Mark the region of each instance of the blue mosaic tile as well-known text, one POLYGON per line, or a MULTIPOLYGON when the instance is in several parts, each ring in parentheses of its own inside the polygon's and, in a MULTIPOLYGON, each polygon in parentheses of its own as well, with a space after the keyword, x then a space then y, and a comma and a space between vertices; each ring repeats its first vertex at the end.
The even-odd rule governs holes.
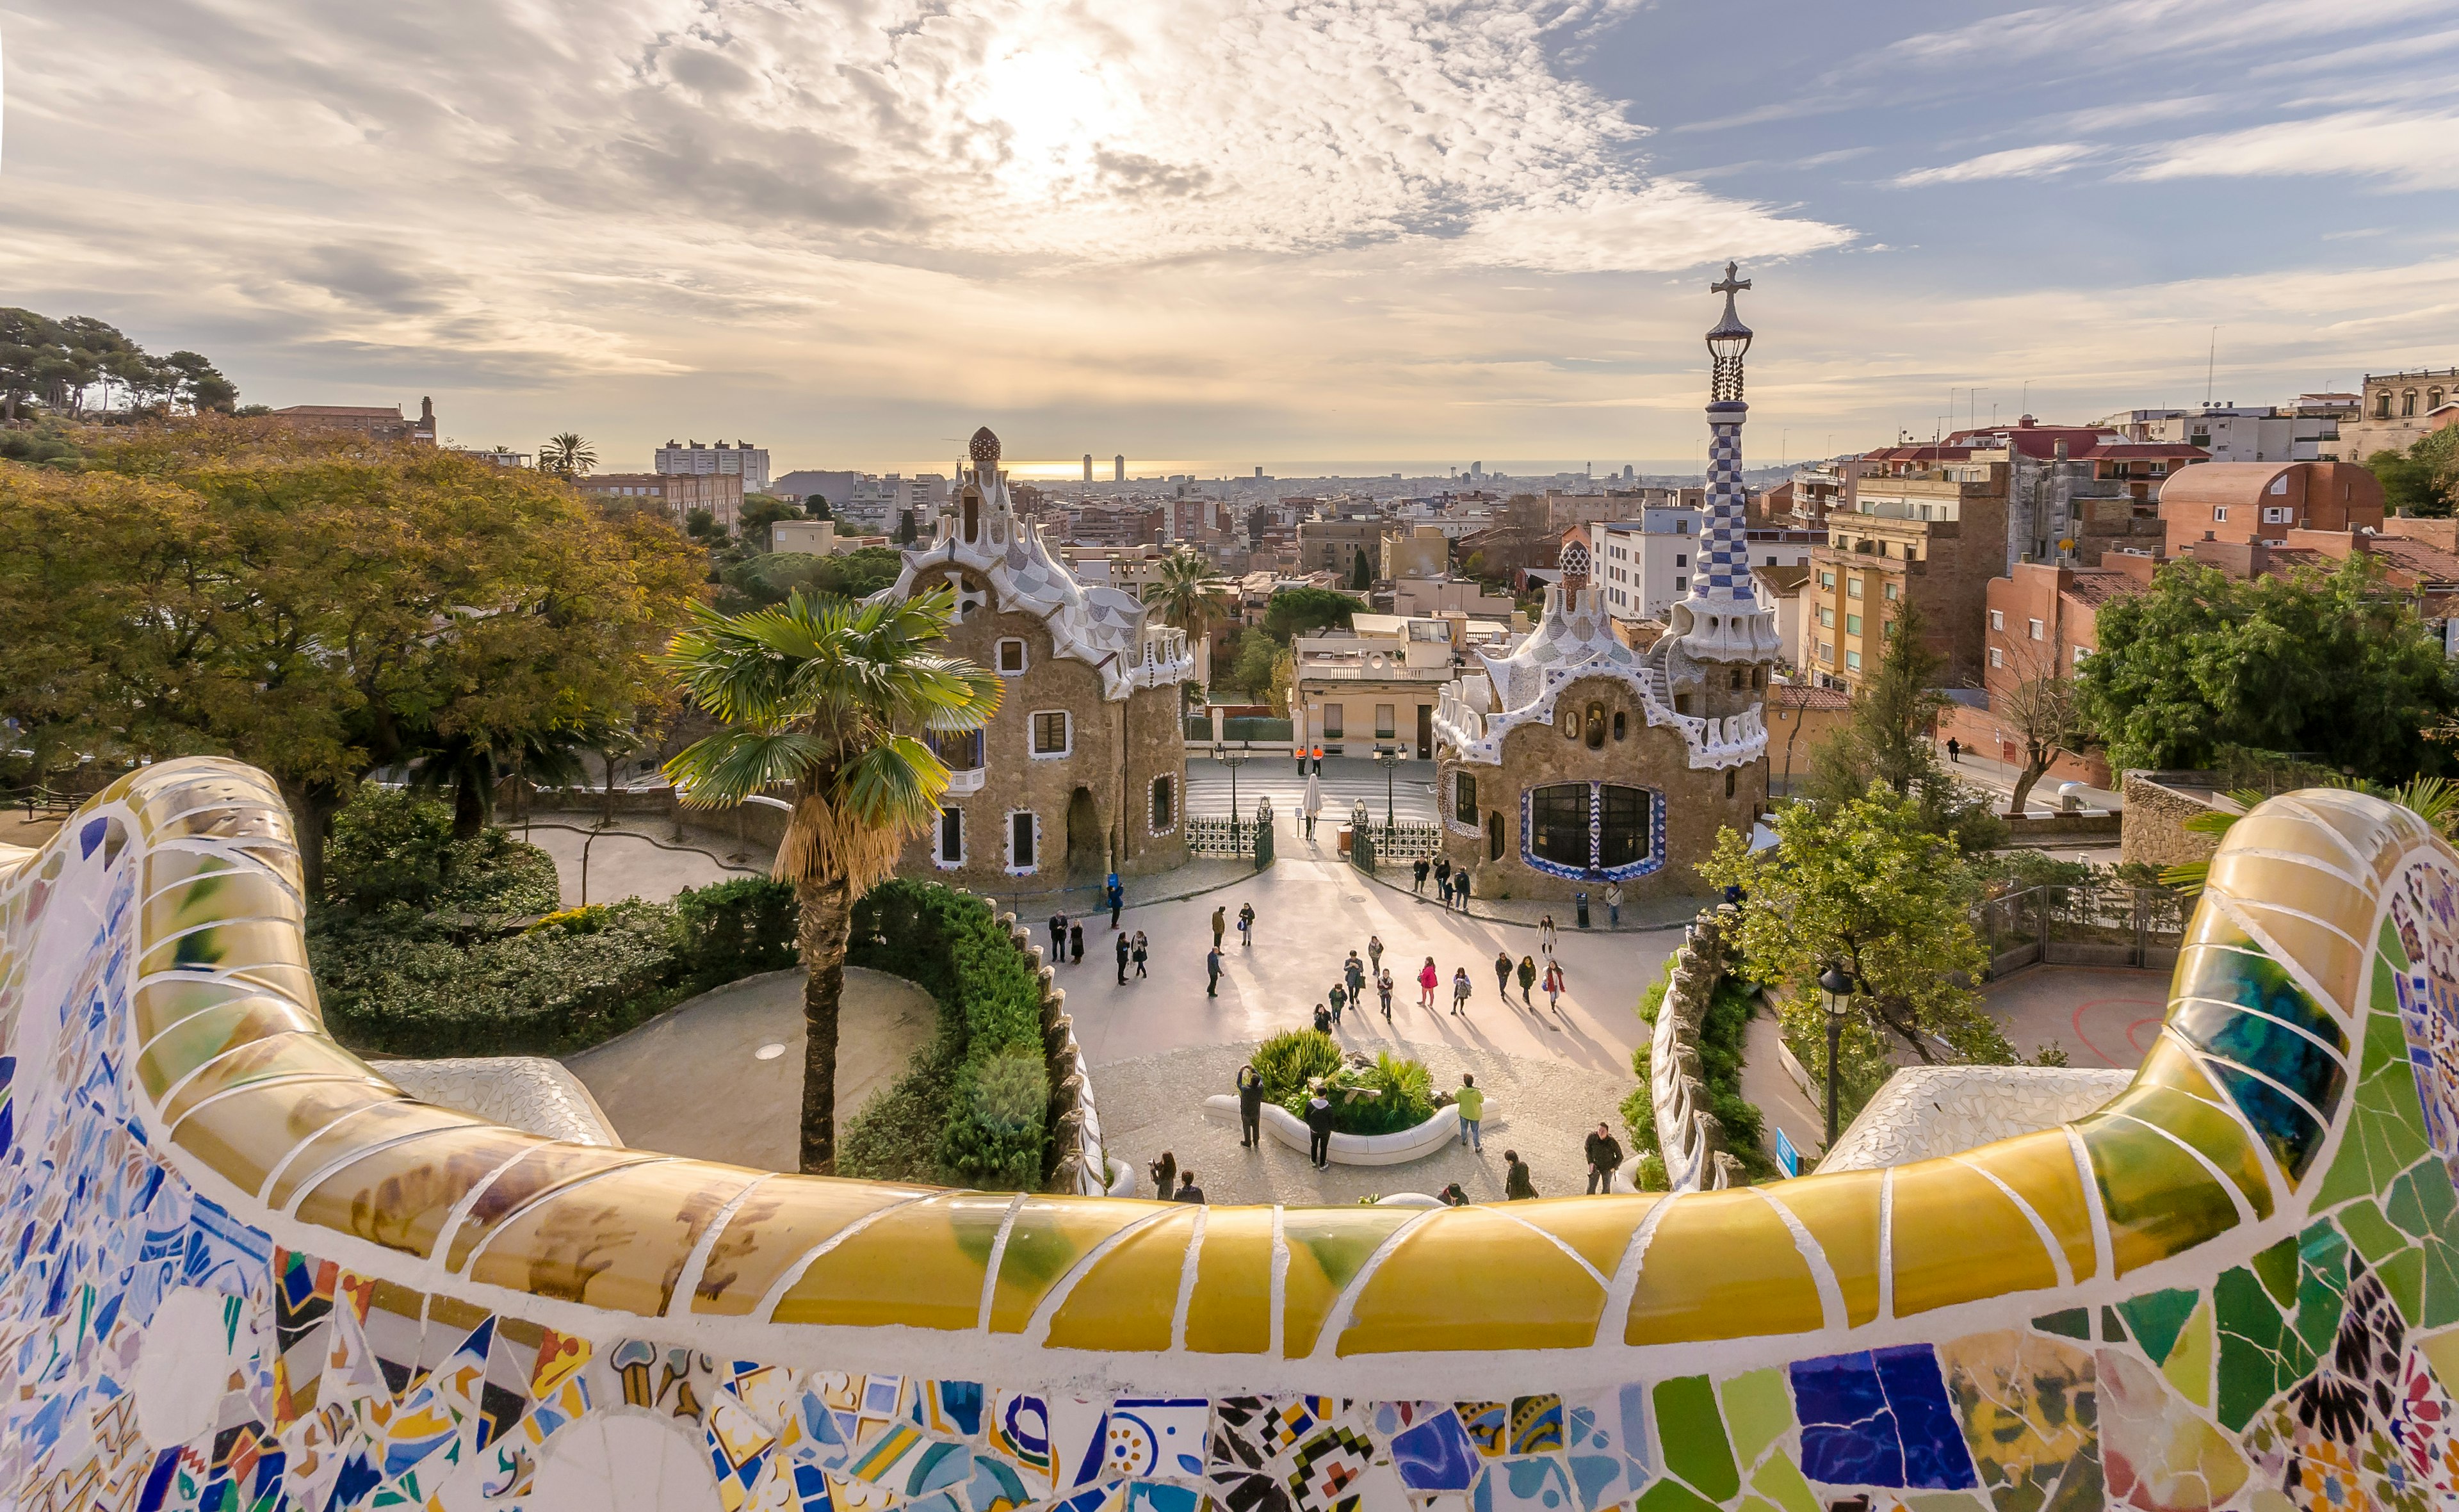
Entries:
POLYGON ((1968 1450, 1930 1346, 1922 1344, 1793 1362, 1790 1373, 1801 1435, 1803 1473, 1814 1481, 1923 1489, 1966 1489, 1977 1485, 1968 1450))

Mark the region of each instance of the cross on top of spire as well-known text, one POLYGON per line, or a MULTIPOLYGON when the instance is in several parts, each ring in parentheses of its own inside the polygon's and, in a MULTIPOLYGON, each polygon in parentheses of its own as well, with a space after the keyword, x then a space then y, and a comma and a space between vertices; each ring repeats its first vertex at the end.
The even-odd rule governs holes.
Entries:
POLYGON ((1732 304, 1732 295, 1737 292, 1751 289, 1753 285, 1752 280, 1736 279, 1737 263, 1730 260, 1726 265, 1724 279, 1711 285, 1711 291, 1728 294, 1729 309, 1732 304))

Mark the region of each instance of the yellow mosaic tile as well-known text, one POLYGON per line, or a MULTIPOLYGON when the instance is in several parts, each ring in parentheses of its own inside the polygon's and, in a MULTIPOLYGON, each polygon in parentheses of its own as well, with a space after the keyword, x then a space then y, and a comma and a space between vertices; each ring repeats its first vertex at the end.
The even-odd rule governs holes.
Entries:
MULTIPOLYGON (((236 999, 267 994, 261 984, 228 978, 177 976, 156 979, 134 990, 133 998, 137 1040, 140 1044, 149 1044, 176 1023, 236 999)), ((297 998, 284 998, 298 1007, 297 998)))
POLYGON ((319 1018, 289 999, 262 992, 251 992, 189 1016, 148 1045, 138 1058, 137 1070, 147 1094, 158 1102, 169 1088, 197 1068, 243 1045, 290 1034, 322 1035, 319 1018))
POLYGON ((304 934, 295 921, 263 919, 210 925, 158 941, 145 951, 137 967, 139 976, 176 971, 237 971, 279 964, 306 970, 304 934))
POLYGON ((647 1317, 664 1312, 683 1267, 704 1228, 758 1173, 692 1161, 659 1161, 554 1193, 502 1227, 477 1252, 465 1272, 472 1281, 647 1317))
POLYGON ((1511 1203, 1507 1209, 1511 1217, 1558 1238, 1608 1280, 1616 1273, 1642 1222, 1660 1199, 1657 1193, 1601 1200, 1594 1197, 1544 1198, 1511 1203))
POLYGON ((2056 1265, 2020 1207, 1978 1171, 1943 1158, 1896 1167, 1891 1195, 1894 1316, 1902 1317, 1986 1297, 2050 1288, 2057 1283, 2056 1265))
POLYGON ((1790 1211, 1817 1240, 1843 1297, 1849 1327, 1873 1321, 1879 1313, 1881 1287, 1881 1236, 1882 1170, 1834 1172, 1817 1180, 1776 1183, 1760 1189, 1790 1211))
POLYGON ((2275 1208, 2274 1193, 2255 1144, 2236 1119, 2220 1108, 2166 1087, 2144 1087, 2131 1090, 2103 1111, 2113 1116, 2130 1116, 2166 1131, 2202 1154, 2244 1194, 2258 1220, 2268 1218, 2275 1208))
POLYGON ((2371 858, 2376 878, 2386 882, 2398 870, 2409 850, 2433 842, 2429 832, 2406 811, 2390 806, 2366 803, 2345 790, 2308 788, 2290 795, 2295 806, 2334 830, 2355 848, 2359 855, 2371 858))
POLYGON ((1172 1203, 1170 1212, 1132 1233, 1096 1261, 1070 1286, 1066 1297, 1053 1312, 1046 1341, 1051 1347, 1145 1353, 1169 1349, 1176 1303, 1195 1228, 1193 1208, 1172 1203))
MULTIPOLYGON (((1285 1209, 1281 1230, 1288 1262, 1283 1284, 1282 1350, 1285 1358, 1303 1357, 1314 1351, 1329 1313, 1343 1290, 1380 1247, 1419 1213, 1415 1210, 1363 1207, 1285 1209)), ((1512 1247, 1552 1247, 1540 1237, 1520 1229, 1512 1247)), ((1489 1311, 1508 1305, 1503 1297, 1488 1298, 1489 1311)))
POLYGON ((2298 963, 2308 973, 2343 1018, 2357 1000, 2366 953, 2353 940, 2315 921, 2249 899, 2231 898, 2232 905, 2239 911, 2250 927, 2266 934, 2277 944, 2275 958, 2298 963))
POLYGON ((2003 1181, 2040 1218, 2056 1239, 2077 1282, 2091 1279, 2096 1272, 2096 1249, 2090 1200, 2069 1139, 2063 1127, 1993 1143, 1965 1154, 1965 1160, 2003 1181))
POLYGON ((2217 853, 2210 863, 2208 887, 2230 896, 2259 898, 2266 904, 2311 915, 2360 939, 2369 933, 2374 912, 2374 894, 2316 866, 2286 857, 2256 854, 2234 849, 2217 853))
POLYGON ((1489 1351, 1530 1348, 1581 1349, 1594 1342, 1606 1300, 1605 1289, 1563 1250, 1535 1237, 1498 1209, 1473 1207, 1436 1212, 1408 1232, 1362 1289, 1335 1350, 1340 1356, 1412 1351, 1489 1351))
MULTIPOLYGON (((419 1111, 386 1109, 371 1115, 403 1139, 364 1152, 321 1175, 302 1165, 295 1173, 299 1181, 310 1184, 296 1204, 296 1215, 301 1221, 356 1236, 406 1253, 430 1258, 453 1208, 471 1189, 473 1169, 495 1169, 536 1139, 443 1110, 412 1104, 419 1111)), ((644 1152, 620 1152, 630 1161, 648 1158, 644 1152)))
POLYGON ((242 1085, 288 1077, 349 1077, 369 1075, 366 1064, 320 1033, 291 1033, 246 1043, 198 1070, 159 1105, 163 1120, 174 1125, 191 1110, 210 1099, 242 1085))
POLYGON ((1187 1318, 1186 1348, 1199 1354, 1264 1354, 1270 1350, 1272 1324, 1271 1308, 1274 1213, 1271 1208, 1211 1208, 1197 1263, 1198 1274, 1187 1318))
POLYGON ((2236 1226, 2239 1219, 2234 1199, 2186 1151, 2164 1137, 2132 1122, 2094 1115, 2073 1124, 2085 1144, 2100 1189, 2109 1226, 2112 1266, 2119 1276, 2188 1250, 2236 1226))
POLYGON ((780 1175, 761 1184, 736 1210, 711 1248, 690 1307, 693 1312, 724 1316, 749 1316, 775 1284, 818 1247, 851 1224, 886 1208, 933 1195, 932 1188, 816 1177, 780 1175))
POLYGON ((293 928, 304 917, 301 902, 267 872, 252 867, 244 871, 200 878, 170 887, 140 905, 140 939, 158 939, 218 920, 274 919, 290 921, 293 928))
MULTIPOLYGON (((571 1184, 650 1160, 670 1159, 654 1152, 553 1143, 521 1134, 532 1146, 501 1169, 472 1203, 468 1215, 452 1231, 446 1257, 447 1268, 459 1272, 474 1250, 534 1200, 571 1184)), ((471 1168, 439 1162, 434 1175, 419 1178, 440 1191, 454 1180, 469 1175, 471 1168)), ((464 1192, 476 1182, 473 1175, 460 1184, 464 1192)), ((351 1173, 346 1168, 335 1180, 347 1179, 351 1173)))
POLYGON ((1779 1214, 1755 1191, 1698 1192, 1675 1198, 1649 1239, 1628 1317, 1624 1342, 1633 1345, 1689 1342, 1810 1332, 1824 1324, 1821 1303, 1807 1262, 1779 1214))
POLYGON ((389 1103, 403 1105, 398 1093, 368 1077, 306 1082, 287 1082, 245 1089, 206 1106, 185 1120, 173 1133, 173 1142, 245 1192, 260 1193, 267 1177, 302 1142, 347 1114, 389 1103))
POLYGON ((989 1331, 1000 1334, 1022 1333, 1043 1300, 1093 1249, 1132 1224, 1179 1205, 1170 1203, 1051 1196, 1027 1201, 1009 1227, 992 1296, 989 1331))
POLYGON ((812 1261, 783 1296, 770 1315, 773 1322, 862 1326, 903 1325, 942 1330, 971 1330, 978 1324, 988 1256, 1012 1203, 1006 1194, 953 1193, 894 1209, 812 1261))

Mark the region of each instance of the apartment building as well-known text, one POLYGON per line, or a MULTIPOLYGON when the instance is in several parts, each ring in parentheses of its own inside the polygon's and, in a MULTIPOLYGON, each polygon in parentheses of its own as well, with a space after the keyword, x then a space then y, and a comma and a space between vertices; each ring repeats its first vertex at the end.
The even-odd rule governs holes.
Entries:
POLYGON ((1436 525, 1418 523, 1395 529, 1387 526, 1381 534, 1378 579, 1397 583, 1404 579, 1437 578, 1445 575, 1450 567, 1451 538, 1436 525))
POLYGON ((2435 428, 2429 419, 2447 405, 2459 402, 2459 368, 2365 375, 2363 382, 2357 416, 2342 423, 2341 460, 2362 462, 2380 451, 2403 452, 2435 428))
MULTIPOLYGON (((1637 519, 1594 524, 1587 528, 1586 577, 1609 615, 1618 621, 1665 621, 1674 602, 1689 595, 1696 573, 1704 511, 1693 507, 1670 505, 1650 509, 1637 519)), ((1753 568, 1801 566, 1822 536, 1809 530, 1748 529, 1744 534, 1753 568)), ((1762 596, 1765 608, 1774 605, 1762 596)))
POLYGON ((1330 571, 1347 578, 1355 572, 1355 562, 1362 556, 1367 562, 1370 576, 1374 574, 1382 555, 1382 539, 1387 527, 1378 517, 1310 519, 1299 522, 1294 533, 1300 572, 1330 571))
POLYGON ((2196 542, 2259 542, 2283 546, 2292 530, 2343 531, 2383 525, 2385 501, 2380 481, 2362 465, 2343 462, 2208 463, 2184 468, 2170 479, 2159 505, 2167 556, 2180 556, 2196 542))
POLYGON ((769 452, 746 441, 700 443, 695 439, 679 444, 671 439, 656 452, 653 466, 657 472, 668 474, 723 474, 740 476, 744 494, 767 493, 770 475, 769 452))
POLYGON ((656 472, 605 472, 576 479, 576 486, 592 496, 641 501, 662 512, 680 526, 693 510, 704 510, 730 535, 738 526, 744 495, 741 476, 733 474, 671 474, 656 472))
POLYGON ((1986 583, 2006 570, 2007 462, 1966 462, 1902 476, 1864 476, 1858 481, 1855 510, 1829 514, 1827 539, 1810 551, 1811 578, 1805 587, 1802 666, 1807 678, 1820 685, 1852 689, 1879 663, 1885 629, 1906 602, 1918 605, 1926 625, 1925 639, 1945 661, 1944 679, 1951 685, 1976 682, 1984 660, 1981 631, 1986 583))
POLYGON ((1444 618, 1358 614, 1347 631, 1332 630, 1297 639, 1292 708, 1303 740, 1323 745, 1326 754, 1362 754, 1380 746, 1399 746, 1420 760, 1434 755, 1433 719, 1446 684, 1455 675, 1454 625, 1444 618))

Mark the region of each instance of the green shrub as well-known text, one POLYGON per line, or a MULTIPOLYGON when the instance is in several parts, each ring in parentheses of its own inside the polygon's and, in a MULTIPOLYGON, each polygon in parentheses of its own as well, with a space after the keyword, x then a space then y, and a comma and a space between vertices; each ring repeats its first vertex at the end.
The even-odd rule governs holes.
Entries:
POLYGON ((793 887, 762 877, 742 877, 679 893, 675 901, 678 929, 676 951, 686 978, 697 985, 713 986, 757 974, 790 968, 799 963, 796 947, 798 910, 793 887))
POLYGON ((1423 1063, 1380 1053, 1373 1067, 1350 1069, 1339 1047, 1329 1036, 1308 1028, 1276 1035, 1260 1044, 1250 1058, 1263 1082, 1265 1099, 1304 1119, 1312 1082, 1319 1081, 1335 1094, 1349 1089, 1373 1090, 1378 1097, 1334 1097, 1334 1126, 1336 1132, 1365 1135, 1391 1133, 1415 1126, 1434 1115, 1431 1077, 1423 1063))
POLYGON ((436 799, 366 783, 335 816, 326 852, 324 903, 347 913, 368 914, 400 908, 418 912, 516 916, 557 910, 560 896, 554 861, 545 852, 493 828, 467 841, 453 839, 452 808, 436 799))
MULTIPOLYGON (((1765 1128, 1762 1111, 1740 1095, 1740 1078, 1746 1051, 1747 1025, 1757 1005, 1756 986, 1729 974, 1717 981, 1699 1027, 1698 1045, 1707 1109, 1722 1124, 1729 1147, 1755 1182, 1776 1174, 1777 1169, 1760 1146, 1765 1128)), ((1619 1110, 1636 1150, 1659 1161, 1661 1186, 1661 1144, 1656 1131, 1650 1079, 1650 1042, 1645 1041, 1633 1052, 1632 1066, 1639 1084, 1625 1099, 1619 1110)), ((1652 1029, 1670 986, 1672 965, 1670 957, 1654 982, 1644 992, 1637 1012, 1652 1029)))
POLYGON ((1259 1044, 1250 1058, 1263 1085, 1265 1099, 1303 1118, 1309 1082, 1314 1079, 1332 1076, 1340 1071, 1345 1061, 1341 1051, 1329 1035, 1305 1028, 1276 1035, 1259 1044))
POLYGON ((937 1184, 942 1178, 935 1159, 958 1060, 944 1040, 935 1040, 918 1055, 905 1075, 868 1102, 842 1129, 838 1149, 838 1170, 843 1174, 883 1181, 937 1184))

